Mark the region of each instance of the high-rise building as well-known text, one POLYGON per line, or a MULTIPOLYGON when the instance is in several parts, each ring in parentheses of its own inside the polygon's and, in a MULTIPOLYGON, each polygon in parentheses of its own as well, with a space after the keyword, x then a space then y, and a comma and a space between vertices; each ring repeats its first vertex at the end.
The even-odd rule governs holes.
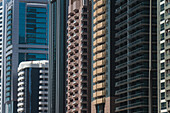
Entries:
POLYGON ((48 111, 48 61, 44 60, 40 61, 25 61, 20 63, 18 69, 18 90, 17 97, 17 112, 20 113, 47 113, 48 111))
POLYGON ((65 98, 66 94, 66 70, 66 51, 67 47, 66 46, 67 38, 66 34, 67 30, 67 16, 68 0, 50 0, 49 11, 49 54, 49 97, 48 112, 51 113, 65 113, 66 107, 66 102, 65 98))
POLYGON ((5 52, 4 53, 4 64, 3 62, 4 70, 4 96, 5 112, 8 113, 16 113, 17 111, 17 76, 17 70, 19 63, 23 61, 42 60, 47 60, 48 58, 48 0, 10 0, 6 5, 5 30, 4 47, 5 52))
POLYGON ((92 65, 92 70, 91 74, 92 74, 91 80, 92 82, 92 86, 91 84, 92 89, 91 96, 92 94, 91 101, 91 113, 113 113, 114 111, 114 61, 114 31, 114 10, 115 12, 114 5, 115 1, 113 0, 92 0, 92 40, 91 38, 92 43, 91 54, 92 61, 91 67, 92 65))
POLYGON ((91 11, 91 5, 89 1, 90 0, 69 0, 68 17, 68 25, 67 30, 68 28, 67 38, 68 36, 67 43, 67 51, 68 49, 67 56, 67 84, 66 89, 67 87, 66 94, 66 113, 90 113, 91 111, 91 60, 91 32, 91 26, 90 22, 91 18, 90 9, 91 11))
POLYGON ((170 30, 170 25, 169 27, 170 21, 170 1, 168 0, 157 0, 157 26, 158 24, 157 37, 158 41, 157 42, 158 45, 157 46, 158 50, 157 61, 158 66, 157 71, 158 75, 157 79, 158 77, 158 113, 169 113, 170 111, 170 47, 169 49, 170 41, 170 34, 169 36, 170 30))
POLYGON ((115 7, 115 32, 116 30, 115 37, 115 76, 115 96, 117 97, 115 100, 116 107, 115 112, 118 113, 157 113, 157 1, 155 0, 116 0, 115 7))
POLYGON ((4 1, 2 0, 0 0, 0 112, 4 112, 2 110, 3 101, 2 96, 3 98, 3 91, 2 93, 3 89, 3 84, 2 86, 3 80, 3 73, 2 68, 3 70, 2 66, 3 68, 2 61, 3 63, 2 59, 3 61, 3 55, 2 57, 3 53, 3 38, 4 26, 3 28, 4 24, 4 19, 3 21, 4 17, 4 1))

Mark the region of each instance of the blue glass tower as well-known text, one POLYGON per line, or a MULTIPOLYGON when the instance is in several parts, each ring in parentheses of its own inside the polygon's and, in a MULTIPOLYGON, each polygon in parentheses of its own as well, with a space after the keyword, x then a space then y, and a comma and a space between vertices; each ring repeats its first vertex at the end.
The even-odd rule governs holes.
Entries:
POLYGON ((4 86, 4 94, 5 112, 8 113, 15 113, 16 111, 17 105, 16 101, 17 93, 17 69, 20 62, 25 61, 40 60, 44 60, 48 59, 48 4, 47 6, 48 0, 19 0, 15 1, 11 0, 7 5, 6 16, 6 24, 5 41, 4 48, 5 46, 5 50, 4 73, 5 71, 4 76, 5 76, 4 81, 5 81, 4 86))

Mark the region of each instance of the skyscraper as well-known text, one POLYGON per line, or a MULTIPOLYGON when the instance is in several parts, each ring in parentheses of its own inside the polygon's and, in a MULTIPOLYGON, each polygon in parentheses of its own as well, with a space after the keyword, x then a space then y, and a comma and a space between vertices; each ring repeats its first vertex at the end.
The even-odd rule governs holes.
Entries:
POLYGON ((66 102, 65 98, 66 92, 66 50, 67 35, 66 37, 67 27, 66 28, 67 20, 67 16, 68 0, 50 0, 49 10, 49 18, 50 16, 49 23, 49 76, 49 111, 47 112, 52 113, 64 113, 66 109, 66 102))
POLYGON ((92 73, 91 71, 92 77, 92 90, 91 111, 93 113, 113 113, 114 111, 114 61, 114 31, 114 10, 115 12, 114 5, 115 0, 92 0, 92 40, 91 38, 92 44, 91 52, 92 54, 92 65, 92 73))
POLYGON ((44 60, 48 59, 48 29, 47 31, 48 23, 48 4, 47 6, 48 1, 46 0, 11 0, 6 5, 6 18, 5 25, 6 29, 5 33, 4 50, 5 50, 4 55, 5 59, 3 64, 4 68, 4 96, 5 112, 10 113, 16 113, 17 111, 17 99, 17 70, 19 63, 23 61, 40 60, 44 60))
POLYGON ((116 90, 115 95, 117 98, 115 101, 116 106, 115 113, 157 113, 157 33, 156 35, 157 29, 157 6, 156 8, 157 0, 117 0, 115 4, 115 11, 116 15, 115 20, 115 29, 116 31, 115 36, 116 40, 115 45, 115 79, 116 83, 115 84, 116 90))
POLYGON ((21 62, 18 68, 18 84, 17 103, 18 101, 17 105, 18 109, 17 110, 18 113, 39 113, 39 112, 43 113, 47 113, 48 111, 48 61, 44 60, 40 61, 29 61, 21 62))
POLYGON ((169 34, 170 30, 169 32, 170 25, 169 27, 170 21, 170 13, 169 15, 170 7, 170 1, 168 0, 158 0, 157 3, 157 9, 158 7, 157 14, 157 18, 158 16, 157 23, 158 27, 157 34, 157 39, 158 39, 157 43, 158 53, 157 57, 158 57, 157 61, 158 65, 158 72, 157 70, 158 78, 158 113, 166 113, 170 112, 170 87, 170 70, 169 66, 170 62, 170 51, 169 47, 170 43, 169 38, 170 37, 169 34))
POLYGON ((3 28, 4 24, 4 20, 3 22, 4 16, 4 8, 3 4, 4 6, 4 1, 2 0, 0 0, 0 112, 4 112, 2 110, 3 101, 3 97, 2 99, 3 91, 2 93, 3 89, 3 84, 2 86, 3 80, 3 75, 2 66, 3 68, 2 64, 3 60, 2 62, 3 58, 3 55, 2 57, 3 53, 3 38, 4 26, 3 28))
POLYGON ((89 0, 69 0, 68 17, 68 25, 67 30, 68 28, 67 38, 68 36, 67 43, 67 50, 68 48, 67 57, 67 78, 66 103, 66 109, 67 107, 66 113, 72 113, 70 112, 79 113, 90 113, 91 107, 91 59, 91 49, 91 26, 90 22, 91 18, 90 10, 91 6, 89 0))

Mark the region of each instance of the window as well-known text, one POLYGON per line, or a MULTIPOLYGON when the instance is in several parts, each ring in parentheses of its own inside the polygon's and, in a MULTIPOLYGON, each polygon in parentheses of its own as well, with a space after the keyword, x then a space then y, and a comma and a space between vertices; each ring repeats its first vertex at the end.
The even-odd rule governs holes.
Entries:
POLYGON ((164 63, 161 63, 161 70, 164 69, 164 63))
POLYGON ((161 110, 164 109, 166 109, 166 102, 162 103, 161 104, 161 110))
POLYGON ((161 46, 161 50, 164 50, 164 43, 162 43, 161 46))
POLYGON ((165 73, 161 73, 161 80, 164 79, 165 79, 165 73))
POLYGON ((162 14, 161 17, 161 21, 165 20, 164 19, 164 14, 162 14))
POLYGON ((164 99, 165 99, 165 92, 161 93, 161 100, 164 99))
POLYGON ((165 10, 164 9, 164 4, 162 4, 161 7, 161 11, 165 10))
POLYGON ((165 83, 161 83, 161 90, 164 89, 165 89, 165 83))
POLYGON ((165 33, 161 34, 161 40, 165 39, 164 38, 164 34, 165 33))
POLYGON ((164 24, 161 24, 161 30, 164 30, 164 24))

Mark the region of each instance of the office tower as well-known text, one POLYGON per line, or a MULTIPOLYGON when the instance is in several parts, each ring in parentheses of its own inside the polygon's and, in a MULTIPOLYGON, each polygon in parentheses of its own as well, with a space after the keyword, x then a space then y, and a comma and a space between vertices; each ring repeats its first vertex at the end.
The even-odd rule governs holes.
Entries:
POLYGON ((89 0, 69 0, 68 17, 68 22, 67 20, 68 25, 67 30, 68 28, 67 38, 68 36, 67 43, 67 51, 68 49, 67 56, 67 86, 66 95, 66 113, 90 113, 91 111, 91 70, 90 72, 91 64, 91 49, 91 43, 90 45, 91 39, 91 31, 90 26, 91 26, 90 22, 91 18, 90 10, 91 6, 89 0))
POLYGON ((25 61, 20 63, 18 69, 18 85, 17 102, 17 112, 20 113, 47 113, 48 111, 48 61, 44 60, 40 61, 25 61))
POLYGON ((92 77, 91 79, 92 83, 92 89, 91 112, 93 113, 113 113, 114 111, 114 84, 114 34, 114 10, 115 12, 114 5, 115 1, 113 0, 92 0, 92 50, 92 58, 92 73, 91 71, 92 77))
POLYGON ((169 27, 170 22, 169 19, 170 19, 169 15, 170 7, 170 1, 168 0, 158 0, 157 3, 157 26, 158 24, 157 37, 158 41, 157 42, 158 53, 157 57, 158 57, 157 61, 158 65, 158 78, 158 113, 169 113, 170 111, 170 76, 170 70, 169 66, 170 60, 170 51, 169 47, 170 43, 169 38, 170 36, 169 34, 170 30, 169 32, 170 25, 169 27))
POLYGON ((49 9, 49 52, 49 95, 49 102, 48 107, 49 113, 65 113, 66 107, 65 102, 66 102, 65 98, 66 86, 65 87, 66 81, 66 49, 67 35, 66 37, 67 27, 66 28, 67 20, 67 15, 68 1, 66 0, 50 0, 49 9))
POLYGON ((48 29, 47 31, 48 23, 48 0, 10 0, 6 5, 6 9, 5 36, 4 46, 5 54, 4 53, 5 58, 3 66, 4 66, 4 96, 5 112, 8 113, 16 113, 17 111, 17 69, 20 62, 25 61, 40 60, 44 60, 48 59, 48 29))
POLYGON ((116 88, 115 95, 117 98, 115 101, 116 107, 115 112, 118 113, 157 113, 157 32, 157 4, 157 0, 117 0, 115 4, 115 11, 116 15, 115 20, 115 29, 116 31, 115 36, 116 40, 115 45, 115 67, 116 65, 115 72, 115 82, 116 80, 115 86, 116 88))
POLYGON ((3 28, 4 30, 3 25, 4 20, 3 22, 4 11, 2 10, 4 10, 3 6, 4 2, 3 0, 0 0, 0 112, 4 112, 2 110, 2 103, 3 103, 2 99, 3 101, 2 96, 3 85, 2 84, 3 80, 1 79, 3 79, 2 72, 3 74, 2 69, 3 66, 2 65, 3 60, 2 62, 3 58, 2 59, 3 50, 3 32, 4 31, 3 28))

